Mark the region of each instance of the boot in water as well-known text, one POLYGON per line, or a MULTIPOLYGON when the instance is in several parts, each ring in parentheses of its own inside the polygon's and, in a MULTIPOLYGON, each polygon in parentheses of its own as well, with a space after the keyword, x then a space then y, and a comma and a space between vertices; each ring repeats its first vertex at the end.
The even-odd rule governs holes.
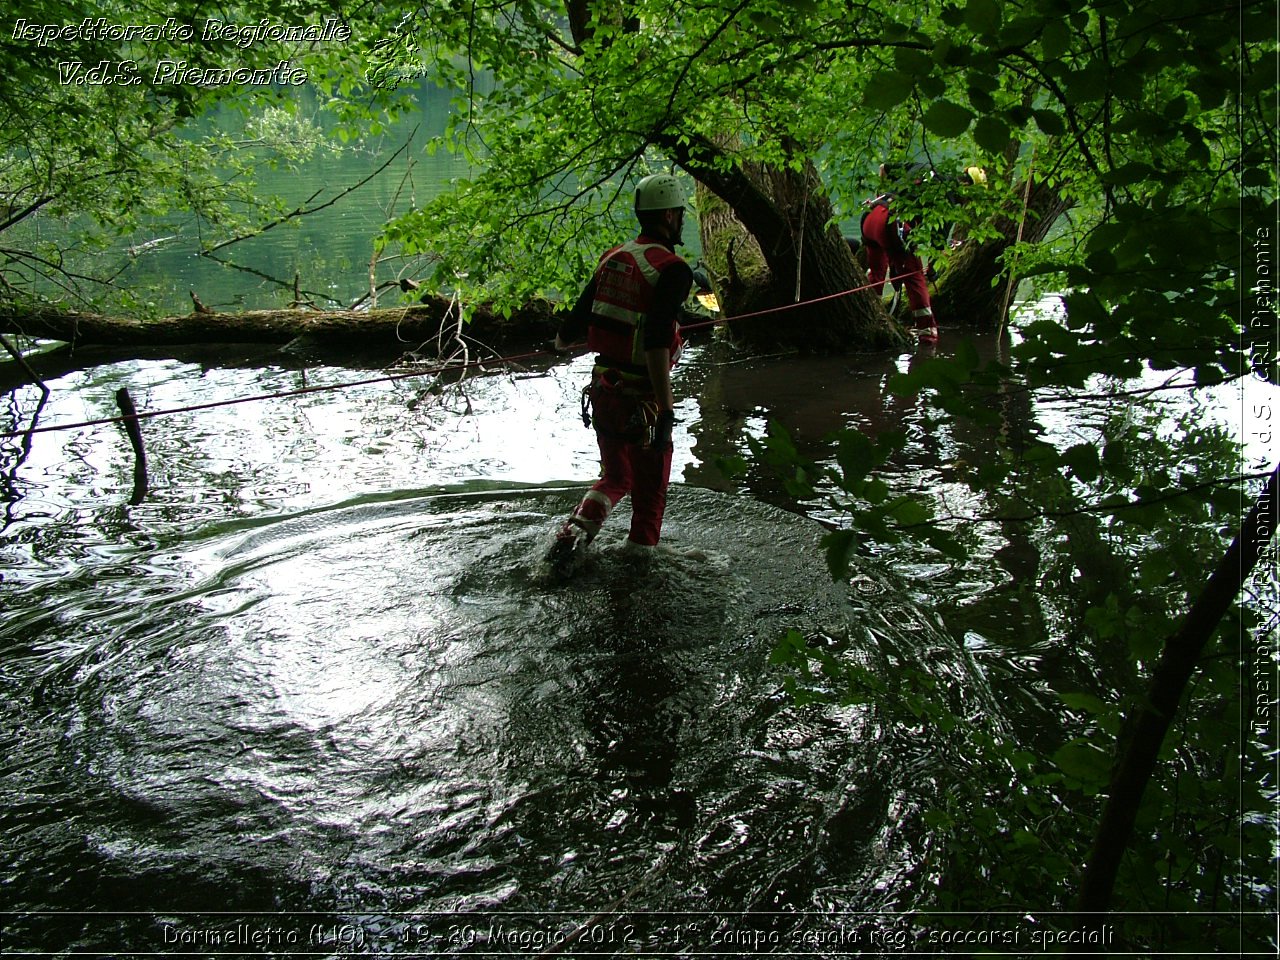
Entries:
POLYGON ((591 540, 585 531, 570 523, 566 523, 557 536, 547 553, 545 559, 555 577, 561 580, 568 580, 585 562, 587 548, 591 540))

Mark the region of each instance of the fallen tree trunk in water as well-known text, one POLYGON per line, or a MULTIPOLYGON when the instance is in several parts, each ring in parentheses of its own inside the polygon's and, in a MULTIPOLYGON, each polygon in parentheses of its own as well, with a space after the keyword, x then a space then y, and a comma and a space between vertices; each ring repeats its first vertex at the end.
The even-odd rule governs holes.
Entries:
POLYGON ((40 339, 60 340, 75 345, 155 346, 206 343, 286 343, 303 336, 314 341, 379 340, 415 348, 439 340, 447 350, 456 333, 489 344, 536 341, 554 336, 559 305, 547 300, 534 300, 504 318, 485 304, 471 310, 469 322, 459 328, 456 304, 448 297, 430 296, 412 305, 363 311, 290 309, 245 311, 237 313, 202 312, 152 319, 104 315, 48 308, 23 308, 0 304, 0 333, 16 333, 40 339))

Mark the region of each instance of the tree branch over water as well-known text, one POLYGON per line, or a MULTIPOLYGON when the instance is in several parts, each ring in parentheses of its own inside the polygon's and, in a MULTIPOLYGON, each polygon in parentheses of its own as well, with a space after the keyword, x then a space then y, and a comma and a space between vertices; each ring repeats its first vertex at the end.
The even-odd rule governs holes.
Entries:
POLYGON ((974 523, 1025 523, 1045 519, 1061 519, 1092 514, 1115 514, 1124 510, 1144 508, 1173 501, 1202 491, 1266 478, 1272 474, 1259 472, 1232 477, 1212 480, 1164 492, 1159 495, 1122 502, 1106 502, 1088 505, 1068 510, 1040 510, 1021 515, 1011 515, 999 513, 976 515, 948 514, 935 517, 926 522, 902 524, 900 529, 907 530, 935 527, 942 523, 955 521, 974 523))
POLYGON ((1277 500, 1280 484, 1280 465, 1270 473, 1268 483, 1176 633, 1168 637, 1150 680, 1147 695, 1128 722, 1129 740, 1123 743, 1115 765, 1100 824, 1082 878, 1077 907, 1085 923, 1100 924, 1111 907, 1112 890, 1123 853, 1129 843, 1143 795, 1157 763, 1159 751, 1202 652, 1272 539, 1280 513, 1277 500))
MULTIPOLYGON (((208 256, 233 244, 259 236, 277 226, 295 219, 318 212, 334 205, 342 199, 374 179, 387 169, 411 144, 418 128, 416 127, 406 140, 388 159, 370 174, 355 184, 343 190, 326 202, 314 207, 299 206, 292 211, 270 222, 255 230, 219 243, 202 252, 202 256, 208 256)), ((313 200, 321 191, 316 191, 306 202, 313 200)))

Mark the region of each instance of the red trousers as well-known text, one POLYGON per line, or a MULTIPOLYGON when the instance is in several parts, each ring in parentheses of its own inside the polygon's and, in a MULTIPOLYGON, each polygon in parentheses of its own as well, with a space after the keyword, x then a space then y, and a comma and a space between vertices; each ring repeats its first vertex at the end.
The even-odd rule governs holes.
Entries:
POLYGON ((672 454, 672 446, 646 445, 641 405, 645 397, 619 387, 609 387, 597 381, 592 387, 591 400, 603 475, 590 489, 575 509, 570 522, 582 527, 593 537, 618 502, 630 492, 632 503, 632 517, 628 540, 637 545, 651 547, 659 542, 669 480, 672 454))
POLYGON ((899 231, 899 223, 891 219, 891 210, 887 204, 877 204, 862 219, 863 243, 867 250, 869 277, 877 294, 881 294, 887 273, 891 267, 893 276, 902 278, 917 329, 929 329, 935 327, 923 264, 920 258, 908 250, 899 231))

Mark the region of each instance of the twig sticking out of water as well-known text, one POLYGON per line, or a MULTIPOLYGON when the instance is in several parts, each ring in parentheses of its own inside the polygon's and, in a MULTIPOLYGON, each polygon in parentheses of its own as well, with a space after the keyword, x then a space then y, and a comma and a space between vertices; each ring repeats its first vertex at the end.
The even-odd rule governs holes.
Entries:
POLYGON ((0 343, 9 354, 21 368, 42 391, 43 396, 47 399, 50 392, 47 386, 30 366, 21 352, 14 347, 5 336, 0 336, 0 343))

